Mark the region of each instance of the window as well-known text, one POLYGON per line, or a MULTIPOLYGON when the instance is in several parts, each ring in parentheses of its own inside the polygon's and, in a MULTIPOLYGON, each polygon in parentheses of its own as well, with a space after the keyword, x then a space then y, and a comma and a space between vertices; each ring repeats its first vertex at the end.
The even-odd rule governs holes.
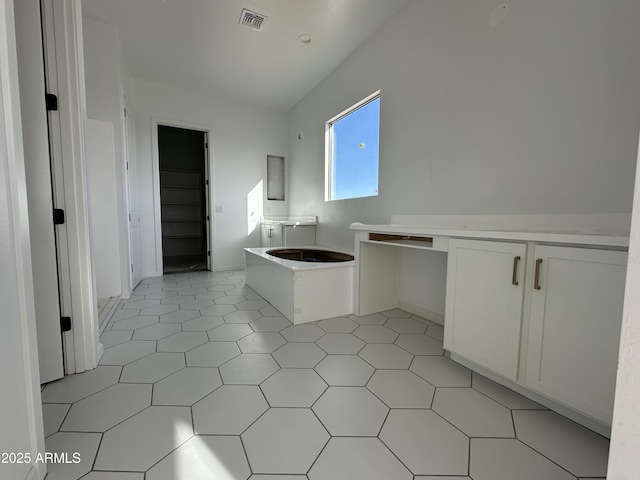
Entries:
POLYGON ((372 196, 378 196, 379 136, 380 106, 380 91, 378 91, 326 122, 325 144, 325 201, 372 196))

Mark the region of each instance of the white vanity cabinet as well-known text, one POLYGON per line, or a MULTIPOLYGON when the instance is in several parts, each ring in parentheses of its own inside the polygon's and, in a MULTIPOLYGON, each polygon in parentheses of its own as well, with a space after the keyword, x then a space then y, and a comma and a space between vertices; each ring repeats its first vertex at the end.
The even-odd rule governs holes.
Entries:
POLYGON ((626 271, 627 252, 593 249, 536 245, 535 250, 531 290, 531 304, 529 326, 525 386, 607 424, 611 425, 616 376, 626 271))
POLYGON ((267 247, 273 248, 278 247, 283 247, 283 225, 270 223, 263 223, 261 226, 261 246, 266 248, 267 247))
POLYGON ((517 379, 518 372, 524 291, 524 272, 527 244, 519 243, 457 239, 451 239, 449 243, 445 321, 444 348, 514 381, 517 379))

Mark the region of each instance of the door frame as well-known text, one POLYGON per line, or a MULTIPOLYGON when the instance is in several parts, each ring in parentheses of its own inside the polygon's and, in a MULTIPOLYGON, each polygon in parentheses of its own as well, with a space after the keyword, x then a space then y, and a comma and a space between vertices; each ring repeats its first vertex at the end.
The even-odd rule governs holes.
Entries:
POLYGON ((163 276, 163 268, 162 233, 161 208, 158 130, 158 126, 164 126, 180 128, 202 132, 205 134, 205 141, 207 146, 205 150, 205 196, 207 227, 207 260, 207 270, 213 270, 214 224, 211 213, 211 207, 214 197, 214 182, 210 179, 214 179, 214 164, 212 154, 211 130, 210 126, 152 117, 151 122, 152 156, 153 198, 155 218, 154 227, 156 259, 156 276, 163 276))
POLYGON ((72 329, 63 334, 65 374, 79 373, 96 367, 102 355, 103 347, 99 340, 99 330, 94 278, 86 177, 86 103, 82 27, 82 6, 80 0, 42 0, 45 70, 47 89, 58 96, 59 110, 49 112, 54 199, 57 208, 65 209, 66 224, 56 226, 62 315, 71 317, 72 329))

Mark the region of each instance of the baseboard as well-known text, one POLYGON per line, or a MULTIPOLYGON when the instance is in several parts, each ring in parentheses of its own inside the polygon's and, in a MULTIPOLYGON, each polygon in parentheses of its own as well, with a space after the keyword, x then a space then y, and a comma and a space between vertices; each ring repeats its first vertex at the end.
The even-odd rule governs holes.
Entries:
POLYGON ((212 268, 212 271, 223 271, 240 270, 244 270, 245 268, 245 264, 242 264, 238 265, 233 265, 217 266, 212 268))
POLYGON ((43 480, 45 477, 47 472, 46 471, 40 471, 37 464, 33 464, 26 477, 25 476, 25 480, 43 480))
POLYGON ((103 344, 99 341, 96 353, 96 368, 99 363, 104 353, 104 348, 103 344))
POLYGON ((398 308, 400 309, 421 317, 440 325, 444 327, 444 315, 419 307, 404 301, 398 300, 398 308))

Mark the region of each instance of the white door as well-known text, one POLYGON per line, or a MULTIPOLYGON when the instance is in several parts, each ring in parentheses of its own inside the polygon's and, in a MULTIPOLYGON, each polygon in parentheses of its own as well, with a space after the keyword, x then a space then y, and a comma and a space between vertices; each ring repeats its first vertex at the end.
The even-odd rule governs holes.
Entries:
POLYGON ((524 293, 524 264, 526 257, 526 244, 452 239, 449 243, 444 348, 512 380, 517 380, 521 323, 524 293))
POLYGON ((141 267, 140 220, 137 186, 137 176, 135 148, 135 123, 127 111, 125 115, 126 139, 126 171, 128 211, 129 241, 130 275, 130 289, 133 290, 142 279, 141 267))
POLYGON ((34 284, 40 382, 45 383, 61 378, 64 374, 60 312, 54 227, 52 221, 53 208, 49 148, 47 128, 47 119, 44 100, 41 96, 44 89, 44 68, 42 64, 42 46, 39 2, 16 2, 16 40, 21 52, 18 62, 21 75, 20 95, 23 123, 25 127, 23 132, 27 191, 27 197, 29 205, 29 225, 31 237, 31 254, 34 267, 34 284))
POLYGON ((627 260, 627 252, 546 246, 535 246, 535 256, 537 264, 535 275, 536 281, 532 293, 527 363, 526 384, 537 391, 597 419, 606 424, 611 424, 615 387, 627 260))

